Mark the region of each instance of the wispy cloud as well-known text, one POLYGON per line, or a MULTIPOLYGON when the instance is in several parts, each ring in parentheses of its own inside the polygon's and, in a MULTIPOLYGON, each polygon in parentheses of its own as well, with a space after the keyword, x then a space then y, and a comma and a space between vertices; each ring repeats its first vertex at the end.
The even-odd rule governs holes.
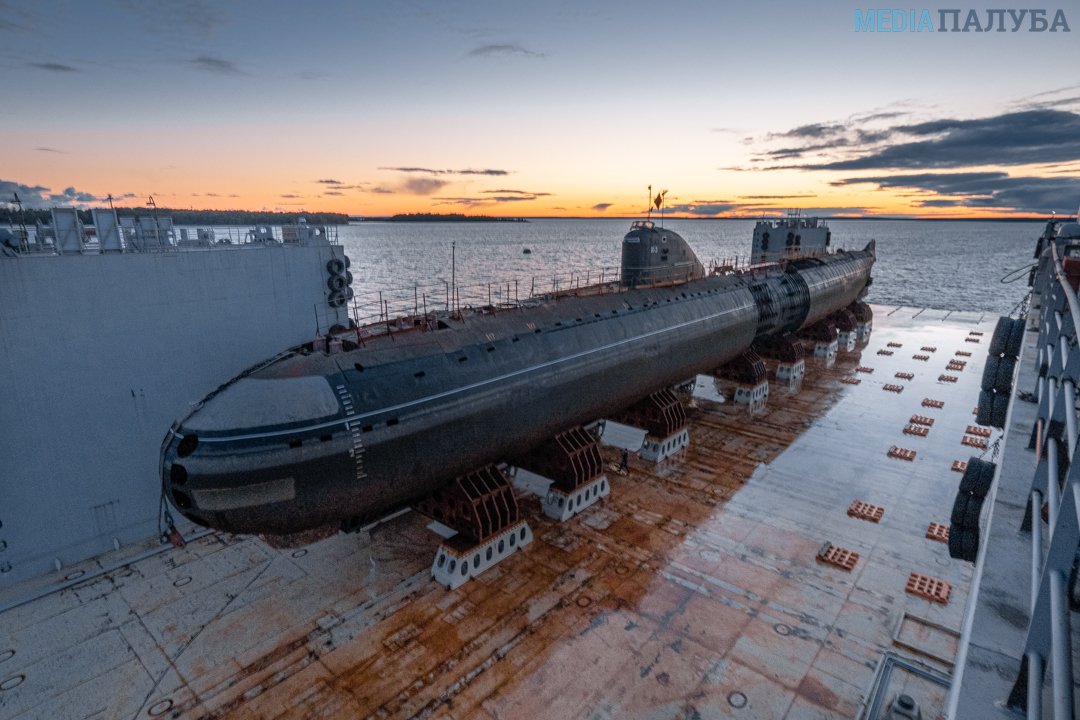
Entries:
POLYGON ((598 212, 605 212, 608 208, 612 207, 613 203, 599 203, 594 205, 593 205, 591 209, 598 212))
POLYGON ((52 148, 44 147, 38 147, 34 149, 40 152, 44 152, 62 154, 70 154, 64 151, 52 148))
POLYGON ((242 75, 246 74, 237 64, 232 61, 220 58, 205 56, 201 56, 185 62, 195 69, 204 72, 220 75, 242 75))
POLYGON ((284 199, 298 199, 302 197, 304 197, 303 196, 292 194, 283 194, 279 196, 284 199))
POLYGON ((504 176, 511 173, 508 171, 497 169, 465 169, 461 170, 447 169, 435 169, 420 167, 380 167, 377 169, 382 170, 409 173, 423 173, 435 175, 473 175, 504 176))
POLYGON ((64 64, 48 62, 32 62, 26 64, 30 67, 42 70, 59 73, 70 73, 81 72, 80 69, 64 64))
POLYGON ((498 189, 494 190, 483 190, 479 192, 482 194, 496 194, 509 195, 513 194, 525 196, 530 196, 534 198, 544 196, 550 196, 552 193, 542 192, 535 192, 510 189, 498 189))
POLYGON ((320 179, 315 182, 322 184, 339 185, 343 183, 339 180, 329 179, 320 179))
POLYGON ((541 59, 547 57, 546 53, 535 52, 515 43, 506 43, 504 44, 490 44, 477 47, 469 51, 465 56, 471 58, 495 58, 516 57, 541 59))

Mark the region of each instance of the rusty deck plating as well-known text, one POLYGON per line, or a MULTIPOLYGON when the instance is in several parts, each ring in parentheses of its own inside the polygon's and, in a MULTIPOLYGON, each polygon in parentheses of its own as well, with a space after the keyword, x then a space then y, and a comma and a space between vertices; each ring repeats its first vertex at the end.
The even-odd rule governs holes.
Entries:
MULTIPOLYGON (((807 377, 797 395, 774 385, 764 412, 750 418, 745 407, 695 400, 689 409, 691 447, 657 466, 632 457, 628 477, 609 473, 612 495, 562 525, 544 516, 536 496, 520 495, 521 512, 536 532, 534 544, 452 593, 428 577, 438 538, 415 513, 405 514, 367 534, 338 536, 301 550, 274 550, 255 538, 214 534, 0 614, 0 688, 0 718, 481 718, 595 718, 650 717, 855 718, 884 652, 891 652, 947 678, 968 589, 972 566, 949 558, 946 545, 927 537, 927 522, 946 524, 959 479, 950 466, 971 453, 962 446, 983 367, 978 353, 957 383, 938 382, 944 358, 927 362, 876 353, 887 344, 960 348, 981 317, 878 307, 869 344, 829 365, 807 360, 807 377), (910 463, 886 457, 928 393, 945 401, 929 410, 935 428, 910 463), (866 375, 861 385, 845 385, 863 356, 874 357, 885 378, 906 370, 913 393, 881 393, 882 382, 866 375), (905 592, 912 572, 952 585, 947 606, 905 592), (825 542, 858 556, 850 571, 816 561, 825 542), (879 524, 846 516, 854 499, 885 508, 879 524)), ((946 689, 895 668, 887 694, 902 690, 919 701, 924 718, 940 714, 946 689)), ((36 590, 26 584, 2 591, 1 603, 36 590)), ((618 464, 618 453, 606 447, 604 462, 618 464)))

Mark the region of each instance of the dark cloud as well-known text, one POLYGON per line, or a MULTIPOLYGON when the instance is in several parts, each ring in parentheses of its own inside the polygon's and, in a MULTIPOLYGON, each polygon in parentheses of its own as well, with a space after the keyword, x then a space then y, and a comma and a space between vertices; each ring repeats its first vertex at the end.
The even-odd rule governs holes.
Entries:
POLYGON ((322 194, 329 196, 343 196, 344 194, 343 192, 333 191, 328 191, 322 194))
POLYGON ((60 73, 68 73, 81 72, 79 69, 68 65, 56 63, 42 63, 32 62, 27 65, 37 69, 60 73))
POLYGON ((70 154, 61 150, 45 147, 38 147, 34 149, 40 152, 44 152, 62 154, 70 154))
POLYGON ((594 205, 591 209, 598 212, 604 212, 614 204, 612 203, 601 203, 594 205))
POLYGON ((30 207, 35 207, 42 206, 46 201, 44 193, 48 192, 50 189, 42 186, 29 186, 24 184, 11 181, 0 180, 0 202, 7 203, 14 200, 14 195, 17 194, 25 206, 30 207))
POLYGON ((821 138, 834 135, 841 133, 846 129, 844 125, 836 124, 829 125, 817 123, 800 126, 786 132, 771 134, 767 137, 809 138, 821 138))
POLYGON ((376 187, 371 190, 372 193, 381 194, 394 194, 392 190, 380 187, 376 187))
POLYGON ((711 216, 726 213, 741 206, 739 204, 725 201, 693 201, 686 204, 675 204, 664 207, 666 212, 681 213, 702 216, 711 216))
POLYGON ((816 194, 810 193, 809 194, 789 195, 761 195, 739 196, 739 199, 758 200, 783 199, 808 198, 816 197, 816 194))
POLYGON ((410 194, 419 195, 430 195, 442 189, 447 183, 446 181, 430 178, 410 178, 404 184, 404 191, 410 194))
POLYGON ((510 174, 508 171, 496 169, 483 169, 479 170, 473 169, 456 170, 450 169, 434 169, 419 167, 379 167, 378 170, 385 170, 409 173, 423 173, 437 175, 471 175, 504 176, 510 174))
POLYGON ((861 119, 848 125, 806 126, 769 137, 816 138, 813 131, 805 128, 845 128, 841 131, 829 130, 830 139, 825 142, 813 142, 767 150, 760 154, 760 158, 771 161, 801 159, 816 155, 815 161, 784 167, 811 170, 853 171, 858 170, 932 170, 997 165, 1021 165, 1062 162, 1080 159, 1080 114, 1055 109, 1034 109, 969 120, 946 118, 911 124, 900 124, 885 128, 860 128, 861 119), (841 151, 839 157, 832 151, 841 151))
POLYGON ((1080 195, 1080 177, 1014 177, 1002 172, 959 172, 955 173, 927 173, 907 175, 895 175, 845 179, 831 183, 835 186, 849 186, 863 184, 875 184, 881 189, 914 189, 949 197, 923 199, 919 204, 926 207, 957 206, 971 208, 993 208, 1042 213, 1055 211, 1071 213, 1080 195))
POLYGON ((302 197, 302 196, 297 195, 293 194, 284 194, 280 196, 280 197, 284 199, 298 199, 302 197))
POLYGON ((219 195, 215 193, 206 193, 205 196, 208 197, 219 197, 219 195))
POLYGON ((90 193, 78 191, 73 187, 69 187, 60 193, 50 193, 48 200, 52 203, 81 204, 96 202, 102 199, 90 193))
POLYGON ((205 56, 202 56, 185 62, 199 71, 221 75, 241 75, 245 74, 235 62, 223 59, 205 56))
POLYGON ((316 182, 321 184, 340 185, 343 183, 337 180, 331 179, 321 179, 316 181, 316 182))
POLYGON ((534 192, 509 189, 498 189, 496 190, 484 190, 479 192, 482 194, 511 194, 526 195, 534 197, 545 196, 551 195, 551 193, 541 192, 534 192))
POLYGON ((483 58, 488 57, 513 57, 536 58, 544 58, 548 56, 544 53, 540 53, 527 49, 520 45, 519 44, 491 44, 478 47, 468 52, 466 56, 474 58, 479 57, 483 58))

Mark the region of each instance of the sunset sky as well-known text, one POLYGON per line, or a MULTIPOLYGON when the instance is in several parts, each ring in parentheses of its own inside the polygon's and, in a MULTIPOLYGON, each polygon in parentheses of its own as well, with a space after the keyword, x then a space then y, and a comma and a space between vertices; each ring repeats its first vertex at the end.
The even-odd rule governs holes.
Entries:
MULTIPOLYGON (((829 215, 977 216, 1076 212, 1080 199, 1080 9, 1072 2, 1063 8, 1071 31, 1032 32, 1025 18, 1016 32, 1007 12, 1005 32, 859 32, 858 9, 845 2, 670 3, 382 2, 76 1, 0 2, 0 75, 5 93, 0 110, 0 201, 17 192, 29 206, 95 205, 110 193, 123 205, 143 205, 150 194, 163 207, 321 210, 371 216, 407 212, 449 212, 520 216, 624 216, 645 210, 647 186, 666 189, 671 212, 687 216, 744 215, 798 208, 829 215)), ((987 8, 975 7, 980 26, 987 25, 987 8)))

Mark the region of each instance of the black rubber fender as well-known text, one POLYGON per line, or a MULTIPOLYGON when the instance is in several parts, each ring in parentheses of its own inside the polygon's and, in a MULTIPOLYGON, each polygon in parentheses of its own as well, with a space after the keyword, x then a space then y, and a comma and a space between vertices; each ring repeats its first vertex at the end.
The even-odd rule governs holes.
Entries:
POLYGON ((960 492, 969 494, 983 499, 989 490, 993 480, 994 472, 996 466, 992 463, 981 460, 972 456, 969 460, 959 487, 960 492))
POLYGON ((999 317, 998 321, 988 346, 988 351, 991 356, 998 357, 1003 353, 1012 331, 1013 325, 1012 319, 1007 317, 999 317))
POLYGON ((346 267, 345 262, 337 258, 333 258, 328 261, 326 266, 329 273, 333 275, 339 275, 343 273, 346 267))
POLYGON ((979 527, 979 519, 984 498, 973 495, 970 495, 966 506, 963 527, 966 530, 974 530, 977 534, 979 527))
POLYGON ((954 559, 963 559, 963 533, 959 527, 951 526, 950 528, 948 544, 949 556, 954 559))
POLYGON ((979 531, 970 529, 963 532, 961 538, 961 547, 962 553, 961 558, 965 561, 974 563, 977 559, 979 544, 979 531))
POLYGON ((981 390, 979 396, 976 418, 977 425, 990 426, 992 421, 993 408, 995 396, 992 390, 981 390))
POLYGON ((333 292, 328 299, 328 303, 331 307, 338 308, 345 304, 346 300, 346 295, 341 292, 333 292))
POLYGON ((347 270, 351 265, 351 262, 349 257, 346 255, 344 255, 344 265, 347 270))
POLYGON ((993 389, 997 375, 1000 359, 997 355, 992 355, 987 359, 982 378, 981 389, 985 391, 989 391, 993 389))
POLYGON ((951 534, 954 531, 961 531, 965 526, 965 519, 969 502, 971 498, 970 494, 958 492, 955 499, 950 519, 951 534))
POLYGON ((1005 347, 1004 353, 1006 357, 1018 359, 1021 350, 1024 334, 1026 330, 1026 321, 1022 318, 1013 321, 1013 327, 1005 347))
POLYGON ((1014 358, 1004 357, 999 360, 998 365, 997 372, 994 383, 994 389, 997 394, 1007 397, 1011 394, 1014 370, 1016 362, 1014 358))
POLYGON ((340 275, 333 275, 328 278, 327 283, 328 287, 333 291, 342 291, 347 285, 345 277, 340 275))
POLYGON ((1004 429, 1006 420, 1009 400, 1009 394, 1004 394, 996 393, 994 397, 994 403, 991 418, 990 426, 999 429, 1004 429))

